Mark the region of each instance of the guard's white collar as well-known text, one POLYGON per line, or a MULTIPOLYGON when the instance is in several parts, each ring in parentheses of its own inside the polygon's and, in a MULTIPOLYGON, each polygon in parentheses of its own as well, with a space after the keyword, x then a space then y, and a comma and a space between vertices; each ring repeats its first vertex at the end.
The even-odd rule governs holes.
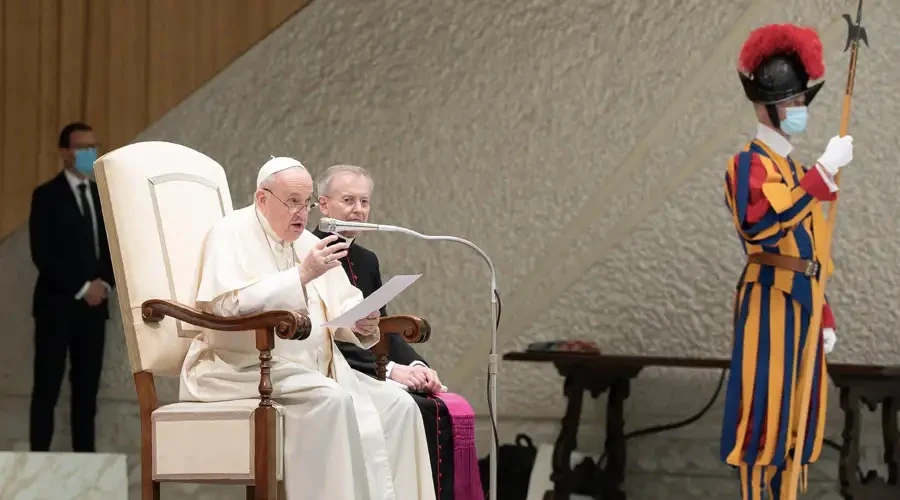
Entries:
POLYGON ((756 138, 764 143, 775 153, 782 157, 787 158, 794 148, 791 142, 780 133, 774 129, 762 123, 758 123, 757 133, 756 138))

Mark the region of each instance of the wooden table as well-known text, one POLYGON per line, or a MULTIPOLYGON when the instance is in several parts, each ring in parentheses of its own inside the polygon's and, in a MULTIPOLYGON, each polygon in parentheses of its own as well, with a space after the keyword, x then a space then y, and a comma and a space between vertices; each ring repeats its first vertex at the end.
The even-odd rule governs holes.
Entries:
MULTIPOLYGON (((554 449, 552 480, 554 484, 553 500, 568 500, 573 488, 569 457, 576 447, 584 393, 588 392, 594 398, 607 391, 606 437, 605 442, 606 463, 603 470, 608 480, 603 482, 605 491, 596 491, 596 497, 605 500, 626 500, 626 495, 622 488, 625 480, 627 451, 625 436, 624 403, 629 395, 631 381, 646 367, 669 367, 724 370, 729 368, 729 360, 720 358, 697 359, 665 357, 587 354, 579 353, 514 352, 504 355, 504 361, 552 363, 564 379, 564 393, 567 399, 567 407, 554 449)), ((830 378, 840 390, 840 406, 845 416, 839 470, 841 493, 845 500, 900 500, 900 431, 897 426, 900 409, 900 367, 845 364, 828 364, 830 378), (888 478, 882 478, 873 470, 861 478, 857 472, 860 458, 861 408, 864 404, 873 412, 881 404, 884 459, 888 469, 888 478)))

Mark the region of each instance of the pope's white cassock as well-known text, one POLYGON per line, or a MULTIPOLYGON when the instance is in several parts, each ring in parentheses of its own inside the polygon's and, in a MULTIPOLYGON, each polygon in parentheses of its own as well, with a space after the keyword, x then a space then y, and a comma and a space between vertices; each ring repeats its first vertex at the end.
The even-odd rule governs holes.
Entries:
MULTIPOLYGON (((400 388, 353 371, 333 343, 336 338, 369 348, 378 340, 379 335, 364 337, 344 328, 329 329, 318 325, 341 314, 363 299, 360 291, 352 286, 341 267, 334 268, 302 287, 297 265, 319 239, 307 230, 293 243, 280 241, 254 205, 229 213, 214 226, 205 242, 197 301, 198 308, 222 316, 246 315, 263 310, 282 309, 307 312, 314 327, 309 338, 301 341, 276 339, 272 366, 273 397, 284 406, 284 477, 288 500, 431 500, 435 498, 427 445, 420 413, 413 399, 400 388)), ((205 331, 193 339, 181 374, 181 400, 216 401, 258 397, 259 363, 253 335, 205 331)))

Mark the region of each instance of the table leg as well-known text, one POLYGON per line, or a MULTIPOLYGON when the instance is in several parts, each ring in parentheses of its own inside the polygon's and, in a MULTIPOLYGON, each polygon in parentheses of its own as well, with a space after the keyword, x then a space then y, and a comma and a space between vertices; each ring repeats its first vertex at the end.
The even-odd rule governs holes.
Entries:
POLYGON ((564 379, 564 393, 567 399, 567 408, 561 424, 561 429, 554 447, 552 480, 554 484, 553 492, 545 492, 544 500, 568 500, 576 487, 576 480, 584 481, 580 493, 592 495, 596 498, 606 500, 625 500, 626 496, 623 490, 627 454, 624 429, 624 404, 630 393, 630 381, 640 373, 642 367, 634 367, 598 370, 583 366, 559 363, 555 366, 564 379), (592 462, 579 465, 578 479, 571 469, 571 454, 577 447, 577 437, 585 391, 595 399, 608 390, 605 451, 606 461, 602 468, 592 462))
POLYGON ((886 378, 873 379, 861 377, 833 376, 836 385, 840 388, 841 400, 841 407, 845 415, 845 421, 842 435, 843 441, 839 473, 841 486, 840 493, 845 500, 895 500, 900 498, 900 429, 898 429, 898 400, 900 400, 900 386, 896 379, 886 378), (858 476, 857 469, 860 461, 859 448, 861 429, 861 406, 865 405, 870 411, 875 411, 879 403, 882 408, 882 429, 884 448, 884 459, 888 473, 887 478, 880 477, 876 470, 869 470, 861 480, 858 476))
POLYGON ((888 473, 888 485, 896 485, 900 484, 900 427, 898 427, 898 413, 900 413, 900 399, 889 397, 882 402, 882 424, 884 451, 884 460, 887 465, 888 473))
POLYGON ((553 500, 568 500, 573 488, 570 463, 571 459, 571 453, 577 448, 577 436, 581 413, 585 388, 584 373, 577 372, 565 376, 564 393, 567 399, 567 409, 561 423, 561 429, 554 447, 552 464, 553 470, 551 478, 554 484, 553 500))
POLYGON ((626 500, 626 495, 623 489, 626 471, 627 451, 624 428, 625 424, 624 415, 624 404, 630 393, 630 378, 617 378, 612 381, 609 391, 607 405, 606 439, 605 443, 606 461, 604 469, 607 480, 603 482, 606 490, 601 498, 612 500, 626 500))
POLYGON ((853 500, 851 491, 860 484, 857 472, 860 460, 859 451, 860 421, 860 401, 858 395, 850 388, 846 386, 840 386, 840 406, 844 414, 844 425, 842 431, 842 445, 839 466, 840 495, 846 500, 853 500))

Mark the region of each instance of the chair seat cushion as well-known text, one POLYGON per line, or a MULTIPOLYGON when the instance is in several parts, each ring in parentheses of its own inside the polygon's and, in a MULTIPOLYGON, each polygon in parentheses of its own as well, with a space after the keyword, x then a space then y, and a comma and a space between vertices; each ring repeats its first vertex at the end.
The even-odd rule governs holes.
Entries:
MULTIPOLYGON (((258 398, 219 402, 181 402, 162 406, 152 413, 152 453, 153 479, 158 480, 202 480, 248 482, 254 478, 254 424, 253 413, 259 403, 258 398)), ((276 473, 278 480, 282 479, 283 408, 276 404, 276 473)))

